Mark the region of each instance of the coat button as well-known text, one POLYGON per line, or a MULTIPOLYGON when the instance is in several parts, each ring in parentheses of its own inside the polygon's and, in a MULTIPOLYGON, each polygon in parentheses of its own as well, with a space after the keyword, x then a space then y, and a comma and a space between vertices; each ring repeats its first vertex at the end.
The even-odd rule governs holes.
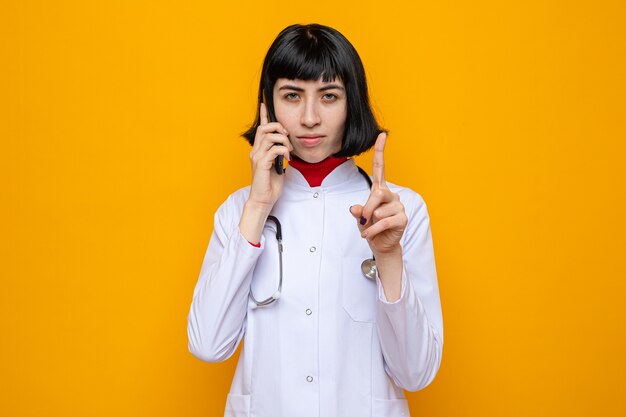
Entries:
POLYGON ((318 198, 319 194, 320 193, 316 192, 313 194, 313 198, 318 198))
POLYGON ((315 246, 311 246, 313 247, 309 247, 311 248, 309 249, 311 253, 315 252, 316 251, 316 247, 315 246))
POLYGON ((306 380, 309 382, 312 382, 313 381, 313 377, 311 376, 307 376, 306 380))
POLYGON ((305 313, 307 314, 305 315, 310 315, 312 314, 312 310, 310 309, 306 309, 305 313))

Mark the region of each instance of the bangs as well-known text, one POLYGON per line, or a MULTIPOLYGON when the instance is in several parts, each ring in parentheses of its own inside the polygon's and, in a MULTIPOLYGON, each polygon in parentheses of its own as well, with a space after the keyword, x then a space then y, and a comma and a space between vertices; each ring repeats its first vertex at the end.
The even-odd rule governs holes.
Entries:
POLYGON ((338 50, 330 41, 320 36, 301 36, 287 42, 276 54, 269 64, 267 74, 272 81, 282 78, 292 79, 311 80, 315 81, 321 77, 325 83, 338 78, 345 82, 347 78, 348 66, 340 59, 338 50))

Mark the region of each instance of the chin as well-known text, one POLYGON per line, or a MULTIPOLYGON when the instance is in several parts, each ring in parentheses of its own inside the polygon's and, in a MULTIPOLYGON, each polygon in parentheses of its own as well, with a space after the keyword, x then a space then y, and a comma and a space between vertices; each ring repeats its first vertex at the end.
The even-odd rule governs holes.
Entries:
POLYGON ((316 163, 320 162, 333 155, 341 150, 340 148, 332 150, 328 149, 323 150, 321 149, 307 148, 309 149, 301 149, 302 152, 292 152, 293 155, 304 161, 308 163, 316 163))
POLYGON ((317 154, 305 153, 303 154, 293 154, 296 156, 300 159, 308 163, 317 163, 322 161, 331 155, 317 154))

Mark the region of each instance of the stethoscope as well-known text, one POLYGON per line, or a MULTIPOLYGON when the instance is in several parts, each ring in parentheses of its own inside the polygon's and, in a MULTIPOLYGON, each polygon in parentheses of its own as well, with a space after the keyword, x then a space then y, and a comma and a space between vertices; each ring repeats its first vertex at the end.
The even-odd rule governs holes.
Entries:
MULTIPOLYGON (((251 287, 250 290, 250 297, 254 304, 251 308, 263 307, 271 304, 280 298, 281 294, 283 277, 283 267, 282 254, 283 250, 282 241, 282 229, 281 224, 277 217, 270 215, 266 218, 275 224, 276 228, 276 237, 278 245, 279 265, 279 282, 277 291, 273 295, 262 301, 258 301, 254 296, 251 287)), ((367 279, 374 280, 377 273, 377 269, 374 255, 372 253, 372 258, 364 260, 361 265, 361 269, 363 274, 367 279)), ((368 174, 361 168, 357 166, 359 173, 365 178, 371 190, 372 182, 368 174)))

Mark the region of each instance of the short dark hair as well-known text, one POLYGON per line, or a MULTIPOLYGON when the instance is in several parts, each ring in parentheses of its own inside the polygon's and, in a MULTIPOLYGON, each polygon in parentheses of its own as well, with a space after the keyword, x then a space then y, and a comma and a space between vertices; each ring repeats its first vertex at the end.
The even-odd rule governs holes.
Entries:
MULTIPOLYGON (((344 83, 347 99, 347 110, 342 147, 334 156, 339 157, 359 155, 373 146, 379 133, 382 132, 374 116, 370 105, 364 68, 358 53, 349 41, 338 31, 330 27, 317 24, 300 25, 294 24, 282 30, 269 48, 264 60, 259 87, 258 104, 265 100, 270 120, 276 120, 274 116, 273 91, 276 81, 280 78, 308 80, 317 80, 322 76, 325 83, 338 78, 344 83)), ((241 135, 253 145, 257 127, 260 123, 260 113, 257 105, 256 117, 252 126, 241 135)))

